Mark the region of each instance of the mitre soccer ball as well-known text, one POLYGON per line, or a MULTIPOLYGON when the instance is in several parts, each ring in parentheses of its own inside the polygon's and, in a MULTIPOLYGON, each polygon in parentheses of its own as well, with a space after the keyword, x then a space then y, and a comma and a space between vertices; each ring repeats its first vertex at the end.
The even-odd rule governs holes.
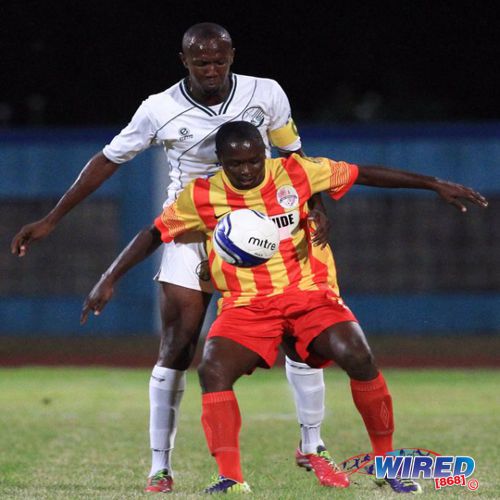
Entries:
POLYGON ((277 227, 271 219, 262 213, 252 209, 240 209, 228 213, 220 219, 214 230, 212 242, 215 250, 222 259, 230 264, 240 267, 252 267, 263 263, 270 259, 277 251, 279 246, 279 232, 277 227))

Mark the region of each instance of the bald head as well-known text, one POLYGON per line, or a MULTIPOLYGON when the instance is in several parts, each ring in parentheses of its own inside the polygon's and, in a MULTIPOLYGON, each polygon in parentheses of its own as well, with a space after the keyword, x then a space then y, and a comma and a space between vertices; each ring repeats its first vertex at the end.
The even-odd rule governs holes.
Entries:
POLYGON ((220 25, 208 22, 199 23, 192 26, 184 33, 182 41, 182 51, 185 53, 191 49, 192 47, 209 40, 215 40, 227 43, 229 47, 232 47, 232 40, 230 35, 226 29, 220 25))
POLYGON ((184 35, 182 43, 182 51, 179 55, 183 64, 188 71, 189 92, 194 99, 204 105, 215 105, 223 101, 227 96, 231 87, 229 76, 230 69, 234 58, 234 52, 230 35, 224 27, 214 23, 199 23, 189 28, 184 35))
POLYGON ((227 122, 220 127, 215 137, 216 147, 216 152, 222 154, 228 148, 234 147, 234 144, 247 144, 254 143, 257 147, 263 149, 265 153, 265 145, 261 135, 257 127, 250 123, 245 121, 236 121, 232 122, 227 122))

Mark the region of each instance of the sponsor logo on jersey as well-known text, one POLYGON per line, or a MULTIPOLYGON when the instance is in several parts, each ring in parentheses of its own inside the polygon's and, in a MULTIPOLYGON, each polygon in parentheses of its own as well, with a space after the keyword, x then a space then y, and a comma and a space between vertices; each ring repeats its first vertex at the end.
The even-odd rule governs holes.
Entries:
POLYGON ((297 207, 299 203, 299 197, 297 192, 293 186, 286 185, 280 187, 277 191, 276 195, 278 203, 284 208, 288 209, 297 207))
POLYGON ((180 136, 178 140, 182 142, 183 141, 190 139, 194 137, 193 134, 191 134, 189 129, 185 127, 183 127, 179 129, 179 132, 180 136))
POLYGON ((244 112, 242 116, 242 120, 250 123, 257 127, 261 126, 264 121, 265 114, 261 107, 250 107, 244 112))
POLYGON ((268 216, 271 218, 278 228, 280 237, 280 241, 291 238, 293 234, 297 229, 299 225, 299 212, 296 210, 290 212, 272 216, 268 216))

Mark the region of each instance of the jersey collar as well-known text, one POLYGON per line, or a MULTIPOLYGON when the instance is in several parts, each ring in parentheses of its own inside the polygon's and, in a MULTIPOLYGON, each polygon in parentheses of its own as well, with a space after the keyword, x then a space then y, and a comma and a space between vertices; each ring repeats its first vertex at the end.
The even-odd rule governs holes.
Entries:
POLYGON ((230 88, 227 97, 220 105, 218 113, 210 107, 202 104, 195 100, 191 95, 189 91, 188 78, 189 77, 185 77, 180 83, 180 89, 182 94, 187 101, 204 112, 210 116, 215 116, 225 114, 230 104, 234 97, 236 91, 237 83, 237 76, 231 73, 230 72, 229 77, 230 88))

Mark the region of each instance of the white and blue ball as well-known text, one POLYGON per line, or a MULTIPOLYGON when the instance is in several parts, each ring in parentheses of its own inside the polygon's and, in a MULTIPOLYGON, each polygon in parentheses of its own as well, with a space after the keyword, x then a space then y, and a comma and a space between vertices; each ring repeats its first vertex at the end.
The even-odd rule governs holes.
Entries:
POLYGON ((259 265, 267 261, 278 251, 280 238, 277 226, 269 217, 258 211, 249 209, 240 209, 228 213, 220 219, 214 230, 212 242, 215 250, 222 259, 230 264, 240 267, 251 267, 259 265))

